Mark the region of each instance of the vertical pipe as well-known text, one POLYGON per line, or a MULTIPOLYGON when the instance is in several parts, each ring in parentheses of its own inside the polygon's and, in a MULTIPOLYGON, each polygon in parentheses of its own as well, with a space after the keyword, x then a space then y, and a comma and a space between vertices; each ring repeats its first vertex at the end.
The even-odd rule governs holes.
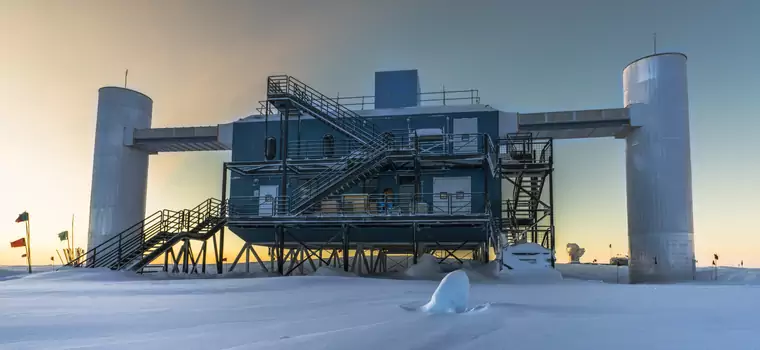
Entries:
POLYGON ((280 275, 284 275, 284 232, 285 228, 282 226, 280 226, 276 228, 277 230, 277 245, 276 250, 277 258, 278 272, 280 275))
POLYGON ((412 227, 413 231, 412 240, 413 248, 412 246, 413 258, 413 264, 415 265, 417 264, 418 250, 418 243, 416 237, 417 232, 418 228, 418 224, 414 223, 412 227))
MULTIPOLYGON (((227 195, 226 191, 227 183, 227 176, 228 164, 225 162, 223 165, 222 188, 222 192, 219 217, 225 217, 227 209, 226 207, 227 195)), ((223 271, 224 243, 225 225, 220 228, 220 232, 218 256, 216 257, 217 263, 217 273, 222 275, 223 271)))
POLYGON ((554 202, 553 179, 553 139, 550 139, 550 153, 549 164, 550 168, 549 177, 549 202, 550 218, 549 216, 550 224, 550 245, 552 262, 551 263, 552 267, 555 267, 555 260, 556 251, 555 253, 556 244, 555 235, 554 212, 554 202))
POLYGON ((349 266, 349 249, 350 245, 349 240, 349 229, 348 225, 343 225, 343 267, 345 272, 348 272, 349 266))
POLYGON ((208 240, 205 240, 202 246, 203 253, 202 260, 202 272, 205 276, 206 272, 206 266, 207 248, 207 244, 208 240))
POLYGON ((490 198, 489 191, 489 166, 486 158, 489 151, 487 142, 485 142, 485 135, 483 135, 484 151, 485 149, 484 156, 482 161, 483 181, 484 186, 483 209, 483 213, 488 213, 487 207, 490 198))
POLYGON ((282 207, 278 209, 278 213, 284 213, 289 212, 289 210, 285 211, 287 207, 282 204, 289 202, 287 200, 287 179, 287 158, 288 146, 287 148, 288 136, 288 110, 284 107, 281 113, 281 137, 282 141, 281 156, 281 164, 282 170, 280 192, 280 200, 278 201, 282 207))

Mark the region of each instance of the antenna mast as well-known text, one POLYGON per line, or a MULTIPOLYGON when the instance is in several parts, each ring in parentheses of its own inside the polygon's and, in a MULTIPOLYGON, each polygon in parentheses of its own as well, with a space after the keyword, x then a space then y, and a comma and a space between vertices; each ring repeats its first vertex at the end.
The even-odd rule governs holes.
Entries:
POLYGON ((654 54, 657 54, 657 37, 656 33, 653 33, 653 48, 654 54))

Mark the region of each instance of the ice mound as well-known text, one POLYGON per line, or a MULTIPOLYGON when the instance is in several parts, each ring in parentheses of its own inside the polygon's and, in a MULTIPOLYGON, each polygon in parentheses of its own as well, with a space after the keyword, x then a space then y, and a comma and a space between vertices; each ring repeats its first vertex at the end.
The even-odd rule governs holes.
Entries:
POLYGON ((438 259, 433 256, 428 254, 423 254, 418 260, 417 264, 412 265, 404 271, 404 275, 408 277, 420 279, 439 279, 442 272, 441 267, 438 262, 438 259))
POLYGON ((470 284, 469 279, 465 271, 461 270, 456 270, 446 275, 441 282, 433 294, 429 302, 421 307, 419 310, 430 313, 462 313, 466 311, 469 297, 470 284))
POLYGON ((348 277, 356 277, 356 275, 350 272, 347 272, 340 268, 336 268, 328 266, 323 266, 318 268, 315 272, 310 275, 313 276, 325 276, 348 277))

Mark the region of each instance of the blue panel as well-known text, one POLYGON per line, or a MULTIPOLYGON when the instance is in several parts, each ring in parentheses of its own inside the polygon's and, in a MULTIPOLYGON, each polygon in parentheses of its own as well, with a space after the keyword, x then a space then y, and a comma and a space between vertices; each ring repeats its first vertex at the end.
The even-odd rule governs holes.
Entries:
POLYGON ((419 105, 419 94, 420 90, 419 83, 419 79, 417 70, 403 70, 399 71, 375 72, 375 109, 394 108, 413 107, 419 105))

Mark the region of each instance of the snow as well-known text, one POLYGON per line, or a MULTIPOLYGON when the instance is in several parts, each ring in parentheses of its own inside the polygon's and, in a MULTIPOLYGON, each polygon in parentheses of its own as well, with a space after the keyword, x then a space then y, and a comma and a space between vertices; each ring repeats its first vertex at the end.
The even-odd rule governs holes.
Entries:
MULTIPOLYGON (((439 314, 407 311, 399 305, 426 305, 440 287, 439 281, 402 279, 324 276, 324 271, 312 276, 256 278, 217 278, 222 277, 262 277, 262 273, 234 274, 205 279, 165 279, 177 276, 154 274, 146 276, 103 270, 73 269, 19 276, 0 282, 0 349, 285 349, 475 349, 479 348, 584 349, 757 349, 756 331, 760 325, 755 313, 760 307, 758 269, 720 268, 700 268, 695 282, 670 285, 639 285, 615 284, 615 272, 626 267, 578 264, 557 266, 565 278, 546 283, 513 283, 504 281, 501 276, 480 281, 466 277, 473 272, 485 278, 495 265, 472 264, 448 276, 459 287, 468 279, 468 305, 489 305, 478 312, 439 314), (717 270, 718 281, 710 280, 717 270)), ((3 267, 1 273, 20 271, 3 267)))
POLYGON ((353 273, 342 270, 344 269, 327 266, 320 266, 311 276, 323 276, 346 277, 357 277, 357 275, 353 273))
POLYGON ((429 254, 424 254, 418 258, 417 264, 412 264, 404 271, 404 275, 411 278, 424 279, 438 279, 442 277, 443 272, 437 258, 429 254))
POLYGON ((470 286, 469 279, 466 273, 461 270, 456 270, 446 275, 439 284, 428 303, 421 307, 421 311, 432 313, 462 313, 467 310, 470 286))
POLYGON ((524 243, 509 247, 503 251, 502 256, 504 267, 497 276, 501 281, 509 283, 554 283, 563 280, 562 274, 557 270, 551 268, 551 252, 539 245, 534 243, 524 243))

